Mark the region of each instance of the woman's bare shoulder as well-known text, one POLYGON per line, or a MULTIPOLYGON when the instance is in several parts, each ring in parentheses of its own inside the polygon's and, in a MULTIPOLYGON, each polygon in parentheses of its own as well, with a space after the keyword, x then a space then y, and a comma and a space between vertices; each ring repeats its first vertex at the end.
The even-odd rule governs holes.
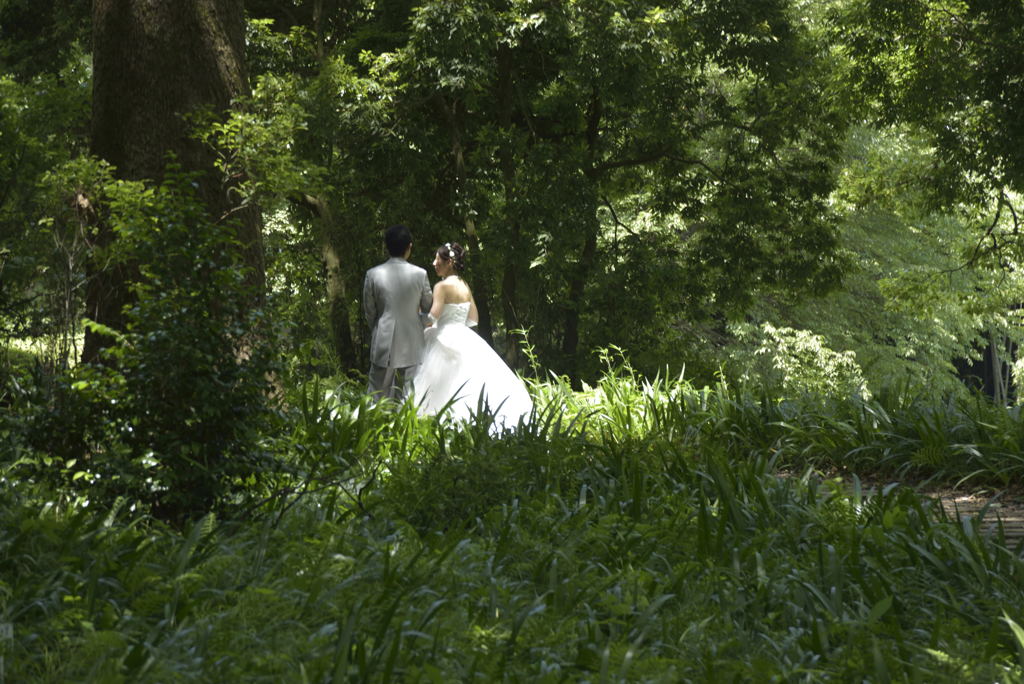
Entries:
POLYGON ((443 281, 447 287, 446 294, 446 300, 455 303, 463 303, 472 300, 472 293, 468 285, 460 278, 447 281, 443 281))

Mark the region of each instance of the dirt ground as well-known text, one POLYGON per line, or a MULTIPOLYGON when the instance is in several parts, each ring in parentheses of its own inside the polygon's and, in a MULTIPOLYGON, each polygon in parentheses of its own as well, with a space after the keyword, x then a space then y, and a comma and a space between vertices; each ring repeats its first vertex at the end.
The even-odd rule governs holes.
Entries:
MULTIPOLYGON (((959 488, 943 487, 928 483, 900 482, 916 489, 920 494, 940 502, 947 515, 953 519, 975 516, 988 506, 984 515, 983 529, 994 535, 1001 520, 1008 545, 1015 547, 1024 540, 1024 487, 1019 486, 1000 489, 971 487, 966 485, 959 488)), ((877 491, 894 481, 881 478, 869 478, 861 477, 861 487, 864 492, 877 491)), ((843 478, 852 484, 852 476, 843 473, 843 478)))
POLYGON ((1012 547, 1024 541, 1024 496, 1019 492, 998 492, 980 491, 974 493, 944 489, 929 490, 925 489, 922 493, 941 502, 943 508, 950 517, 962 517, 975 515, 988 506, 984 517, 985 527, 994 534, 998 526, 997 522, 1001 520, 1007 543, 1012 547))

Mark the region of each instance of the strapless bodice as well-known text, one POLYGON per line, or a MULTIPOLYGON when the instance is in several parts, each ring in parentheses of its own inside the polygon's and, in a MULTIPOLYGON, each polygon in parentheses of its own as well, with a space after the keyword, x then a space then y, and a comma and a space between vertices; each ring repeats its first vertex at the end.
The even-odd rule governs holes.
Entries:
POLYGON ((470 302, 465 302, 461 303, 446 303, 443 308, 437 322, 438 327, 460 324, 465 325, 467 321, 470 308, 470 302))

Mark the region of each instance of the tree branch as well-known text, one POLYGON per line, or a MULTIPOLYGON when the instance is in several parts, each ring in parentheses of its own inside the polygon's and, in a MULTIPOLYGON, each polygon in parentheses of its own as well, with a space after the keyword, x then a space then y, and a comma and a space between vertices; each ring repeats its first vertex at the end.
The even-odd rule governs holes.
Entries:
POLYGON ((994 234, 995 229, 1001 217, 1005 202, 1005 194, 1000 190, 995 217, 984 234, 979 239, 973 251, 972 255, 964 266, 974 265, 981 253, 982 246, 987 238, 992 237, 994 250, 998 248, 998 244, 996 241, 994 234))
POLYGON ((609 210, 615 225, 622 228, 627 232, 634 237, 638 235, 626 225, 620 221, 614 208, 610 200, 606 195, 601 198, 604 204, 609 210))

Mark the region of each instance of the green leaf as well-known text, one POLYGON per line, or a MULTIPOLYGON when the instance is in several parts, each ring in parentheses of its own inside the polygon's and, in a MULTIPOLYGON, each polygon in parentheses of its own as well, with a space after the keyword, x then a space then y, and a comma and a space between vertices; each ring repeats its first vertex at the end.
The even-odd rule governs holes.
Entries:
POLYGON ((891 607, 893 602, 893 598, 891 595, 887 595, 873 606, 867 619, 867 624, 871 625, 878 621, 891 607))

